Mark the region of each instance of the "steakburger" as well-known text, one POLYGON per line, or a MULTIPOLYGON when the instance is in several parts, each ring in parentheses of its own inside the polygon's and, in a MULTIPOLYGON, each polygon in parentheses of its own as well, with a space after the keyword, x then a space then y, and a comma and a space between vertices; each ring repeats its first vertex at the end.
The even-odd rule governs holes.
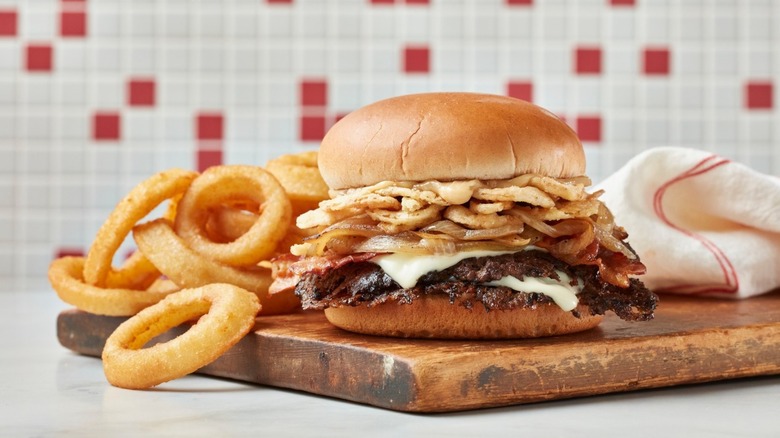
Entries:
POLYGON ((356 110, 335 124, 323 139, 319 153, 319 167, 332 197, 298 218, 297 226, 313 233, 305 242, 290 249, 292 254, 275 260, 276 281, 271 291, 294 287, 305 309, 324 309, 329 322, 348 331, 386 336, 481 339, 538 337, 577 332, 598 326, 604 313, 611 310, 624 320, 651 320, 658 298, 633 276, 646 270, 626 240, 627 236, 595 193, 588 193, 583 147, 573 130, 551 113, 526 101, 500 96, 464 93, 428 93, 390 98, 356 110))

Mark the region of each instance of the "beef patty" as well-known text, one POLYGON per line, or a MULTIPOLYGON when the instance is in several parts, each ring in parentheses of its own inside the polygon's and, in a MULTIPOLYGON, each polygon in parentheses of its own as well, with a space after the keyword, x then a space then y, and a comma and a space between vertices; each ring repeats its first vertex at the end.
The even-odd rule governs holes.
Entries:
MULTIPOLYGON (((556 270, 566 273, 571 279, 572 285, 576 285, 579 278, 584 286, 578 296, 580 303, 588 306, 592 314, 603 314, 610 309, 622 319, 635 321, 652 319, 658 298, 637 279, 631 279, 628 288, 622 288, 602 281, 595 266, 572 266, 552 257, 547 251, 529 250, 505 255, 465 259, 447 269, 430 272, 422 276, 413 288, 403 288, 373 262, 354 262, 320 274, 306 273, 296 287, 295 292, 301 299, 304 309, 323 309, 329 307, 366 305, 371 306, 387 302, 410 303, 419 298, 431 295, 447 295, 452 304, 471 308, 475 305, 482 305, 487 311, 520 308, 533 308, 539 304, 553 302, 550 298, 540 293, 525 293, 501 286, 489 286, 484 284, 510 275, 520 279, 527 277, 548 277, 559 279, 556 270)), ((572 313, 578 316, 576 309, 572 313)))

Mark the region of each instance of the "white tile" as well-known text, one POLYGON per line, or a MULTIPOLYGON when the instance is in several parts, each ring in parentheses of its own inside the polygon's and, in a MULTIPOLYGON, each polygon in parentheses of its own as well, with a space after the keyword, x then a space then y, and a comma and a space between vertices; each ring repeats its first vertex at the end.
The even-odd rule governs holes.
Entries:
POLYGON ((499 24, 498 16, 495 14, 479 14, 474 17, 474 35, 477 40, 496 40, 498 36, 499 24))
POLYGON ((225 52, 226 48, 218 45, 211 45, 202 47, 198 51, 198 57, 196 60, 195 68, 203 72, 219 72, 224 71, 225 61, 225 52))
POLYGON ((370 71, 373 73, 396 73, 401 71, 401 62, 402 50, 395 47, 388 47, 383 45, 381 46, 374 46, 370 51, 369 57, 370 65, 370 71))
POLYGON ((352 47, 343 45, 330 51, 335 52, 335 59, 332 60, 336 71, 340 73, 357 73, 362 70, 363 58, 359 46, 352 47))
POLYGON ((88 34, 90 37, 103 38, 115 38, 119 36, 123 27, 120 13, 115 10, 101 10, 96 8, 87 15, 88 30, 88 34))
POLYGON ((137 148, 132 151, 133 155, 133 159, 129 161, 129 170, 132 175, 136 175, 139 181, 144 179, 155 172, 157 169, 154 151, 146 149, 137 148))
POLYGON ((292 71, 293 67, 293 61, 294 57, 292 53, 291 47, 286 47, 283 46, 279 47, 274 47, 269 49, 268 68, 270 72, 277 73, 288 73, 292 71))
POLYGON ((257 71, 259 66, 259 51, 253 47, 239 47, 232 50, 228 53, 228 58, 230 61, 230 68, 236 72, 253 73, 257 71))
POLYGON ((542 35, 545 40, 554 41, 561 41, 566 37, 569 26, 565 15, 551 14, 553 15, 543 15, 541 21, 542 31, 542 35))
POLYGON ((330 83, 330 94, 332 97, 332 102, 330 106, 337 111, 349 111, 358 108, 364 104, 361 98, 362 96, 360 84, 352 81, 346 81, 335 80, 330 83))
POLYGON ((21 273, 22 275, 27 277, 26 282, 32 285, 37 285, 38 288, 44 288, 49 286, 46 277, 49 264, 51 260, 51 256, 50 251, 34 250, 26 247, 26 250, 22 257, 24 258, 24 268, 21 273))
POLYGON ((528 77, 532 75, 534 70, 534 50, 529 46, 518 46, 516 47, 510 47, 508 54, 508 74, 511 76, 515 76, 528 77))
POLYGON ((645 30, 646 38, 646 43, 655 44, 661 43, 662 44, 670 42, 670 27, 671 23, 669 17, 664 15, 659 15, 657 16, 648 16, 646 20, 646 26, 645 30))
POLYGON ((297 105, 297 87, 291 77, 286 79, 277 79, 269 83, 267 89, 269 106, 273 108, 290 108, 297 105))
POLYGON ((232 26, 227 30, 230 32, 237 38, 254 38, 258 32, 258 18, 256 15, 239 13, 232 17, 232 26))
POLYGON ((742 100, 740 85, 742 84, 736 84, 730 83, 727 85, 719 85, 710 91, 710 95, 716 109, 717 108, 727 110, 734 110, 742 107, 742 100))
POLYGON ((12 71, 19 70, 22 64, 23 55, 21 55, 23 50, 21 45, 17 40, 5 41, 0 39, 0 70, 5 71, 12 71))
POLYGON ((156 115, 146 110, 138 110, 136 111, 125 111, 123 115, 123 139, 129 141, 142 142, 149 141, 155 138, 155 123, 156 115))
POLYGON ((43 182, 30 182, 25 185, 17 185, 17 195, 16 193, 17 205, 22 207, 35 208, 41 209, 50 207, 51 201, 51 190, 53 189, 43 182))
POLYGON ((458 13, 451 14, 444 12, 439 17, 439 25, 441 36, 449 40, 458 40, 463 38, 466 29, 464 17, 462 14, 458 13))
POLYGON ((192 87, 190 81, 175 77, 167 77, 158 81, 157 94, 159 101, 161 107, 177 107, 188 106, 192 100, 192 87))
POLYGON ((154 75, 157 70, 157 50, 154 46, 136 45, 130 50, 129 57, 129 71, 131 74, 154 75))
MULTIPOLYGON (((121 168, 121 160, 120 151, 117 147, 107 146, 97 146, 91 151, 94 155, 90 161, 90 167, 94 167, 93 172, 97 175, 106 175, 115 178, 120 174, 121 168)), ((95 187, 103 186, 102 183, 95 187)))
POLYGON ((50 222, 48 217, 30 217, 25 220, 24 229, 24 233, 21 237, 25 243, 47 243, 52 239, 51 232, 50 222))
POLYGON ((156 31, 156 22, 155 15, 150 12, 135 12, 129 15, 129 33, 131 37, 139 38, 154 36, 156 31))
POLYGON ((13 115, 6 115, 0 114, 0 139, 8 140, 16 138, 17 134, 17 117, 13 115))
POLYGON ((190 14, 184 11, 167 11, 166 13, 156 16, 156 19, 162 35, 169 38, 185 38, 190 36, 191 18, 190 14))
POLYGON ((738 19, 737 15, 718 15, 713 18, 712 26, 715 40, 724 42, 737 41, 738 37, 738 19))
POLYGON ((114 108, 118 108, 124 104, 125 96, 125 88, 119 79, 108 79, 102 78, 93 82, 92 86, 91 103, 96 107, 101 109, 114 108))
POLYGON ((681 146, 696 147, 703 144, 704 136, 704 121, 700 118, 693 118, 691 119, 683 119, 679 121, 679 135, 681 146))
POLYGON ((569 90, 568 81, 548 79, 534 83, 538 84, 535 88, 535 102, 544 107, 554 112, 560 111, 566 109, 568 104, 569 90))
MULTIPOLYGON (((86 187, 80 184, 66 183, 60 183, 57 187, 59 205, 64 208, 77 210, 82 210, 88 207, 87 195, 89 191, 86 187)), ((101 191, 102 190, 96 187, 95 192, 101 191)), ((115 199, 113 203, 115 205, 118 199, 115 199)))
POLYGON ((18 100, 18 90, 19 88, 17 82, 12 80, 0 80, 0 105, 4 105, 11 106, 16 105, 18 100))
POLYGON ((669 145, 669 129, 667 119, 657 118, 653 118, 649 118, 645 123, 645 141, 650 146, 658 146, 669 145))
POLYGON ((195 84, 196 92, 194 101, 196 106, 200 108, 214 109, 221 108, 224 104, 224 85, 222 81, 216 80, 204 80, 199 83, 195 84))
POLYGON ((5 142, 1 144, 7 146, 4 148, 0 148, 0 175, 9 176, 13 174, 15 170, 15 163, 17 151, 13 147, 6 147, 8 146, 5 142))
POLYGON ((677 96, 678 100, 677 105, 686 109, 700 109, 704 108, 705 98, 704 85, 697 83, 685 83, 677 90, 677 96))
POLYGON ((771 12, 761 14, 761 13, 750 14, 748 17, 748 22, 745 29, 749 40, 755 42, 764 41, 769 42, 772 38, 772 16, 771 12))
POLYGON ((639 54, 635 47, 617 47, 608 49, 608 50, 602 60, 606 72, 621 75, 638 75, 639 54))
POLYGON ((93 64, 96 70, 102 72, 118 72, 121 67, 121 50, 118 45, 110 44, 102 44, 94 48, 93 53, 93 64))
POLYGON ((79 219, 61 218, 59 219, 60 235, 60 239, 59 243, 66 247, 77 246, 82 246, 89 239, 84 231, 83 220, 79 219))
POLYGON ((81 112, 72 112, 68 113, 60 114, 60 131, 63 139, 84 141, 88 140, 90 129, 90 120, 88 115, 81 112))
POLYGON ((671 51, 672 67, 677 74, 684 75, 698 75, 704 71, 704 57, 701 49, 693 47, 678 47, 671 51))
POLYGON ((76 42, 63 40, 58 43, 56 48, 53 53, 55 66, 58 71, 75 72, 80 72, 85 70, 87 63, 87 52, 84 45, 81 41, 76 42))
POLYGON ((191 69, 191 53, 187 46, 170 46, 164 48, 163 65, 164 70, 168 72, 189 72, 191 69))
POLYGON ((543 52, 542 57, 542 64, 543 74, 548 75, 546 74, 564 75, 571 74, 572 70, 572 51, 566 48, 562 48, 554 47, 543 52))
POLYGON ((477 73, 498 73, 498 65, 499 63, 498 54, 496 50, 489 47, 478 47, 474 54, 474 59, 475 65, 473 70, 477 73))
POLYGON ((701 11, 697 9, 687 8, 683 8, 681 15, 675 24, 679 29, 679 32, 682 39, 688 41, 697 41, 702 39, 704 31, 703 21, 701 17, 701 11))
POLYGON ((199 25, 197 29, 197 33, 200 37, 211 38, 219 38, 223 36, 225 32, 224 20, 226 20, 223 13, 216 11, 209 11, 199 16, 199 25))
POLYGON ((772 119, 765 117, 759 117, 748 118, 748 135, 751 143, 770 143, 773 139, 773 130, 774 124, 772 119))
POLYGON ((290 142, 297 138, 297 130, 296 132, 297 122, 291 117, 270 115, 268 119, 268 132, 269 140, 274 141, 290 142))
POLYGON ((369 17, 369 24, 368 28, 370 37, 375 38, 380 41, 395 37, 400 29, 400 24, 396 18, 396 14, 391 10, 382 10, 377 8, 371 11, 369 17))
POLYGON ((15 205, 16 201, 15 190, 13 185, 9 182, 0 182, 0 208, 8 209, 12 209, 15 205))
POLYGON ((61 103, 66 106, 80 106, 85 105, 87 93, 87 87, 85 81, 80 79, 75 80, 64 80, 59 84, 60 100, 61 103))
POLYGON ((773 75, 773 70, 774 56, 772 51, 768 49, 754 49, 748 51, 748 63, 747 74, 752 77, 769 77, 773 75))
MULTIPOLYGON (((360 37, 362 22, 360 15, 350 13, 348 14, 339 14, 336 19, 335 30, 336 37, 346 40, 353 40, 360 37)), ((413 39, 414 35, 412 35, 413 39)))
POLYGON ((664 80, 649 80, 645 82, 644 91, 645 105, 647 108, 656 109, 668 108, 670 105, 670 99, 669 84, 664 80))
POLYGON ((193 138, 194 127, 193 116, 186 114, 169 113, 163 116, 162 131, 162 138, 167 142, 171 141, 176 142, 180 141, 187 142, 191 142, 193 138))
POLYGON ((260 121, 259 115, 248 113, 246 114, 233 114, 227 120, 227 139, 232 142, 237 141, 256 141, 258 136, 258 126, 260 121))
POLYGON ((320 75, 328 69, 329 55, 323 47, 312 47, 310 48, 304 48, 302 52, 300 73, 306 75, 320 75))
POLYGON ((258 108, 258 95, 259 93, 256 81, 248 80, 240 80, 230 81, 228 86, 230 90, 230 99, 234 105, 241 107, 254 108, 258 108))
POLYGON ((434 71, 445 73, 459 73, 464 71, 464 57, 462 49, 456 46, 445 46, 436 50, 432 55, 432 59, 434 71))
POLYGON ((636 11, 632 8, 613 8, 609 11, 608 18, 608 35, 611 41, 630 41, 635 38, 636 20, 636 11))
POLYGON ((265 29, 269 37, 274 38, 291 38, 293 26, 291 13, 285 9, 271 9, 266 11, 267 16, 266 29, 265 29))
POLYGON ((635 130, 634 121, 628 118, 623 118, 615 117, 611 123, 607 124, 607 130, 606 139, 610 141, 626 143, 635 141, 635 130))
POLYGON ((63 174, 70 175, 85 175, 87 170, 86 156, 80 151, 64 151, 60 153, 57 159, 57 163, 63 174))
POLYGON ((47 76, 32 76, 27 78, 23 83, 23 87, 22 99, 24 103, 33 107, 42 105, 47 106, 51 105, 53 97, 53 88, 51 78, 47 76))
POLYGON ((602 41, 604 22, 601 15, 585 14, 581 14, 577 19, 576 35, 578 43, 583 43, 596 44, 602 41))
POLYGON ((53 122, 51 114, 28 114, 24 120, 25 129, 24 132, 27 139, 40 140, 51 140, 53 131, 53 122))
POLYGON ((590 79, 579 80, 576 86, 578 109, 581 112, 600 112, 604 107, 602 99, 603 87, 602 81, 598 79, 590 79))
POLYGON ((39 40, 50 39, 59 33, 59 24, 57 8, 45 9, 30 8, 17 14, 18 26, 19 35, 25 39, 30 40, 39 40))
POLYGON ((529 11, 519 9, 517 10, 512 9, 503 12, 507 17, 508 36, 514 41, 515 39, 524 40, 530 39, 534 34, 535 26, 534 15, 529 11))

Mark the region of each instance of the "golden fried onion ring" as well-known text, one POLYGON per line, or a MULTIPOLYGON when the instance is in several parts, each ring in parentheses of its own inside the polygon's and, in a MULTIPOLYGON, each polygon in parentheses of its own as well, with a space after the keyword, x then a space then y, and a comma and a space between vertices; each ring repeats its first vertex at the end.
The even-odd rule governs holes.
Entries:
POLYGON ((245 268, 236 268, 216 262, 190 249, 181 238, 174 233, 169 222, 163 219, 153 221, 136 226, 133 230, 133 236, 139 248, 165 276, 179 286, 186 288, 199 287, 214 283, 229 283, 256 294, 263 307, 261 313, 265 315, 289 312, 299 306, 299 301, 292 291, 268 296, 268 289, 272 281, 271 270, 259 267, 245 268))
POLYGON ((289 226, 291 217, 291 207, 290 202, 284 190, 277 180, 268 172, 257 167, 234 165, 213 167, 208 169, 193 182, 179 203, 175 224, 175 230, 194 250, 223 263, 238 266, 247 266, 254 265, 272 255, 289 226), (226 203, 242 199, 250 200, 260 206, 259 217, 246 233, 231 242, 225 243, 215 242, 209 239, 206 226, 210 213, 210 209, 215 209, 226 203))
POLYGON ((95 314, 111 316, 128 316, 136 314, 141 310, 156 303, 164 298, 173 291, 169 285, 152 287, 148 290, 116 289, 105 289, 85 283, 83 277, 83 273, 85 261, 84 257, 64 257, 55 260, 51 263, 48 273, 49 280, 52 286, 62 300, 84 311, 95 314))
POLYGON ((87 255, 84 267, 84 278, 88 284, 103 287, 140 287, 150 276, 152 282, 158 274, 149 263, 143 260, 143 256, 132 256, 120 270, 114 270, 111 265, 114 255, 135 224, 142 219, 161 203, 184 192, 198 174, 194 172, 177 169, 172 169, 154 175, 136 186, 121 200, 99 230, 87 255), (140 283, 134 282, 141 277, 140 283))
POLYGON ((115 386, 130 389, 144 389, 172 380, 193 372, 215 360, 233 346, 251 330, 260 306, 255 295, 235 286, 226 284, 213 284, 199 288, 183 290, 167 297, 158 303, 141 311, 120 325, 107 340, 102 353, 104 372, 109 382, 115 386), (172 328, 195 318, 197 322, 183 334, 170 341, 143 348, 152 339, 172 328))

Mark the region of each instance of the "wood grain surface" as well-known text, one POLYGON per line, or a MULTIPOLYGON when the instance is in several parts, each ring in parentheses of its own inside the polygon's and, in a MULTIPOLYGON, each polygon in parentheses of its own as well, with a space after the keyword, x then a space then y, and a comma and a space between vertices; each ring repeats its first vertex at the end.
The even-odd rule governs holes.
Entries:
MULTIPOLYGON (((780 291, 741 301, 663 296, 654 321, 639 323, 624 322, 611 315, 596 329, 578 334, 532 340, 484 341, 407 340, 351 334, 331 326, 320 312, 258 318, 254 331, 215 362, 199 371, 204 374, 299 390, 401 411, 442 412, 483 408, 760 375, 780 374, 780 291)), ((57 329, 60 344, 81 354, 99 356, 106 338, 123 319, 91 315, 74 309, 59 314, 57 329)), ((169 337, 181 332, 180 328, 170 331, 169 337)))

